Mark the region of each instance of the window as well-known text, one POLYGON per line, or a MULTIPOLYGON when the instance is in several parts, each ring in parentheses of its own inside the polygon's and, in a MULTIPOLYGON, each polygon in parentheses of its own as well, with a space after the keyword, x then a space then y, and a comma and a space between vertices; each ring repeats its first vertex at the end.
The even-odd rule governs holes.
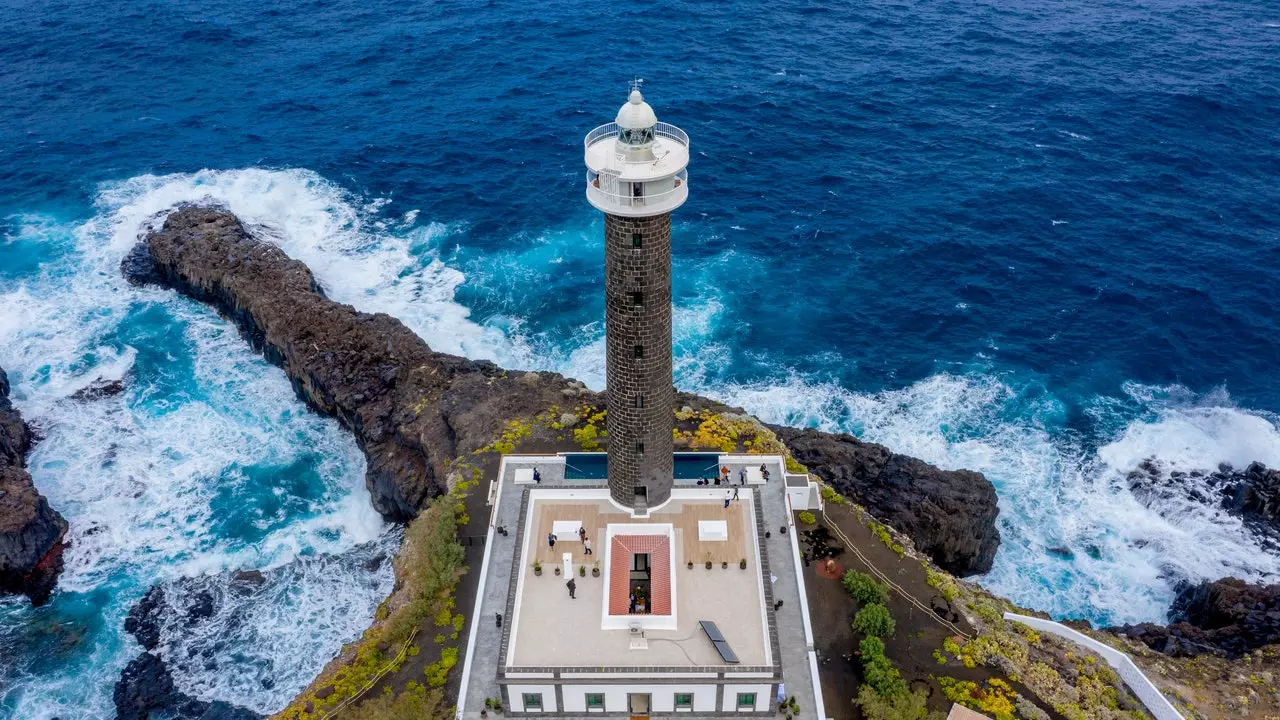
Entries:
POLYGON ((634 354, 634 358, 639 359, 644 359, 644 349, 643 345, 635 345, 633 349, 634 354))
POLYGON ((692 709, 693 703, 693 695, 690 693, 676 693, 675 698, 674 705, 676 709, 692 709))
POLYGON ((586 708, 589 710, 603 710, 605 706, 604 699, 604 694, 598 693, 588 693, 585 695, 586 701, 586 708))
POLYGON ((643 292, 635 291, 630 293, 632 303, 633 307, 641 308, 644 306, 643 297, 643 292))
POLYGON ((637 395, 634 399, 634 407, 639 408, 644 408, 644 395, 637 395))
POLYGON ((647 553, 636 553, 632 555, 632 571, 637 572, 648 572, 650 568, 650 555, 647 553))
POLYGON ((644 443, 641 441, 636 443, 636 454, 644 454, 644 443))
POLYGON ((756 693, 737 693, 737 709, 754 709, 756 702, 756 693))
MULTIPOLYGON (((522 693, 523 703, 525 710, 543 710, 542 693, 522 693)), ((740 693, 739 698, 741 699, 742 695, 740 693)))
POLYGON ((632 233, 631 242, 632 240, 632 248, 641 248, 643 243, 643 238, 641 233, 632 233))

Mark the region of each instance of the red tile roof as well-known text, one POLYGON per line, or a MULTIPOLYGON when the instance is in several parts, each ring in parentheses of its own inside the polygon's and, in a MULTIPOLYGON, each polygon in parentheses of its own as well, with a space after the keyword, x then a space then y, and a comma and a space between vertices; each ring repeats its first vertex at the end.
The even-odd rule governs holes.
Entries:
POLYGON ((633 564, 632 555, 639 553, 649 553, 650 569, 649 614, 670 615, 672 611, 671 602, 671 583, 672 563, 670 543, 666 535, 614 535, 611 543, 609 609, 609 615, 629 615, 630 581, 630 570, 633 564))

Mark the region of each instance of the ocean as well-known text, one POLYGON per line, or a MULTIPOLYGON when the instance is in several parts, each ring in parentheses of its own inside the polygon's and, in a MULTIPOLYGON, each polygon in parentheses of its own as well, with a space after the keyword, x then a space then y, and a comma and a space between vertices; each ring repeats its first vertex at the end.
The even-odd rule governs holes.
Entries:
POLYGON ((223 318, 171 292, 128 287, 117 264, 142 232, 178 202, 224 204, 313 270, 333 299, 397 316, 436 349, 528 369, 551 369, 603 387, 602 219, 584 200, 583 134, 612 119, 636 77, 659 117, 691 135, 690 200, 674 217, 676 383, 782 423, 848 431, 943 467, 983 471, 999 491, 1002 548, 982 584, 1024 606, 1104 624, 1162 620, 1179 583, 1226 576, 1280 582, 1280 557, 1236 518, 1180 495, 1138 501, 1124 476, 1148 457, 1175 471, 1280 462, 1280 10, 1267 2, 879 2, 842 6, 796 2, 552 3, 220 2, 0 3, 0 365, 10 372, 16 404, 44 437, 28 461, 38 487, 71 523, 68 563, 53 601, 35 610, 21 598, 0 599, 0 718, 112 718, 111 686, 140 648, 122 629, 123 616, 154 581, 251 568, 272 569, 266 591, 228 600, 206 634, 163 638, 179 687, 198 697, 276 711, 365 624, 393 581, 384 557, 399 537, 368 505, 362 455, 338 424, 305 411, 282 374, 252 353, 223 318), (69 397, 99 378, 126 380, 123 394, 87 403, 69 397))

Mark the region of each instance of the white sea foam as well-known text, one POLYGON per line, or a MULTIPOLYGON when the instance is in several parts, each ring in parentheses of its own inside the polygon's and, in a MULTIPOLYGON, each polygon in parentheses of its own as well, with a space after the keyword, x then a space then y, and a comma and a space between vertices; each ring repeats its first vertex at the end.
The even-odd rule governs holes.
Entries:
POLYGON ((1280 458, 1280 432, 1272 418, 1232 407, 1221 393, 1190 405, 1143 386, 1130 386, 1128 402, 1142 403, 1144 419, 1130 421, 1112 442, 1092 452, 1059 426, 1062 409, 1052 397, 1026 395, 991 377, 937 375, 902 389, 878 393, 853 393, 837 385, 796 378, 777 384, 708 388, 710 394, 758 413, 767 421, 857 432, 862 437, 945 468, 981 470, 996 486, 1000 497, 1002 544, 993 571, 979 581, 1016 602, 1061 616, 1084 617, 1115 623, 1163 620, 1178 580, 1214 579, 1228 575, 1271 582, 1280 579, 1280 559, 1265 553, 1239 520, 1211 507, 1175 499, 1144 506, 1129 490, 1123 477, 1146 457, 1158 457, 1175 467, 1215 469, 1220 461, 1241 465, 1255 459, 1275 465, 1280 458))
MULTIPOLYGON (((18 236, 40 235, 60 252, 36 274, 0 284, 0 365, 9 371, 16 403, 45 436, 28 460, 37 485, 70 522, 69 548, 55 603, 41 612, 58 612, 59 602, 82 603, 105 592, 110 599, 101 612, 105 627, 81 639, 75 662, 16 681, 0 692, 0 702, 25 718, 65 717, 70 706, 83 717, 112 717, 111 687, 137 647, 119 629, 128 606, 151 582, 192 574, 242 568, 277 567, 316 553, 345 553, 363 543, 395 544, 368 500, 363 481, 364 461, 350 436, 334 422, 306 412, 283 375, 252 354, 230 325, 210 310, 167 291, 130 288, 119 275, 119 262, 163 201, 132 182, 106 189, 99 199, 99 214, 83 225, 67 225, 50 218, 19 219, 18 236), (296 498, 287 490, 275 509, 257 499, 277 471, 302 463, 320 484, 296 498), (91 402, 76 402, 68 397, 97 379, 128 378, 125 393, 91 402), (244 526, 229 534, 218 526, 234 520, 244 526), (140 368, 143 353, 160 354, 148 367, 140 368)), ((227 651, 269 655, 279 682, 269 686, 241 677, 199 678, 179 671, 174 679, 207 699, 224 699, 264 710, 278 709, 336 649, 366 626, 373 608, 391 587, 387 569, 372 583, 354 583, 344 602, 333 606, 323 627, 305 626, 307 615, 288 616, 257 606, 248 615, 273 619, 273 644, 238 648, 229 640, 227 651)), ((289 596, 324 604, 336 579, 303 574, 287 588, 289 596)))

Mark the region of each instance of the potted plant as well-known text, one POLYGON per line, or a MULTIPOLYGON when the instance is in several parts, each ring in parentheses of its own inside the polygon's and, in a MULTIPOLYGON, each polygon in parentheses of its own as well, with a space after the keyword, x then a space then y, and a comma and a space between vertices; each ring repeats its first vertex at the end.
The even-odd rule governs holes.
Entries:
POLYGON ((687 563, 687 568, 691 570, 693 567, 693 562, 694 561, 690 560, 687 563))
POLYGON ((728 562, 726 561, 722 561, 722 569, 727 569, 728 567, 728 562))
POLYGON ((739 565, 740 569, 746 570, 747 566, 747 561, 744 557, 740 561, 739 565))
POLYGON ((554 570, 554 575, 558 576, 562 575, 560 566, 557 564, 554 570))
POLYGON ((586 575, 586 570, 585 565, 580 565, 579 570, 579 576, 581 577, 585 577, 586 575))
POLYGON ((597 559, 593 564, 592 573, 593 577, 597 577, 600 575, 599 562, 597 559))
POLYGON ((533 569, 535 576, 542 576, 542 567, 541 562, 535 559, 533 563, 533 569))

